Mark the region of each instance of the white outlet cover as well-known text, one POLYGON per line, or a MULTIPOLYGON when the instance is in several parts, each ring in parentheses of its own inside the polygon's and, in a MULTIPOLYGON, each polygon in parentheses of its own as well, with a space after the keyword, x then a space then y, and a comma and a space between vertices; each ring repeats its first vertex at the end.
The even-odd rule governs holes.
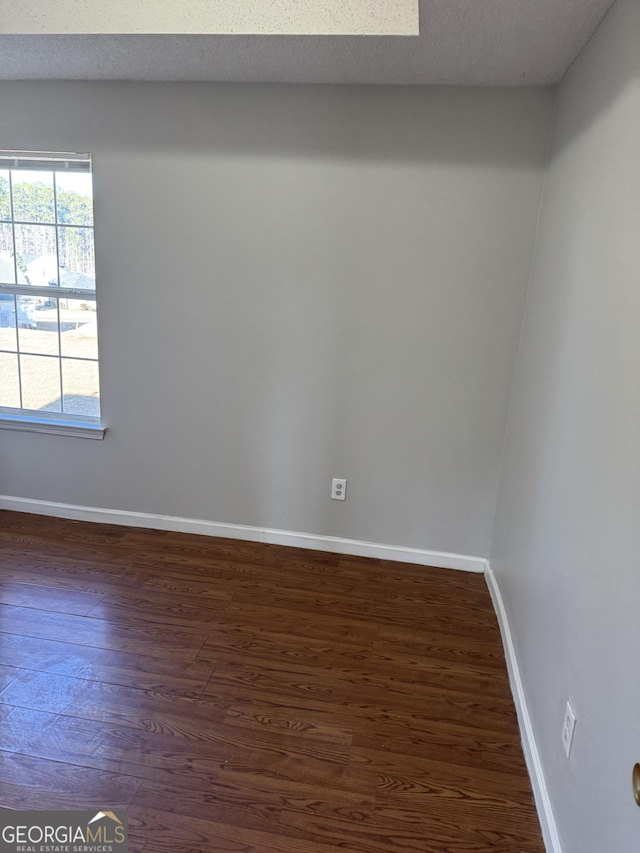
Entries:
POLYGON ((336 500, 344 501, 346 498, 346 492, 347 480, 342 478, 335 478, 332 480, 331 499, 336 500))

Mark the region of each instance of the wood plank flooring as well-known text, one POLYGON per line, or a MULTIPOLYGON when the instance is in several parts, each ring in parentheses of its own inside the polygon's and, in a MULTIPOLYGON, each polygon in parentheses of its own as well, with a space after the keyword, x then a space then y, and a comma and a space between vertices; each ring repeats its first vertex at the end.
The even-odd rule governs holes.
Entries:
POLYGON ((526 770, 496 622, 483 576, 273 546, 0 512, 0 808, 127 808, 132 853, 404 853, 544 853, 526 770))

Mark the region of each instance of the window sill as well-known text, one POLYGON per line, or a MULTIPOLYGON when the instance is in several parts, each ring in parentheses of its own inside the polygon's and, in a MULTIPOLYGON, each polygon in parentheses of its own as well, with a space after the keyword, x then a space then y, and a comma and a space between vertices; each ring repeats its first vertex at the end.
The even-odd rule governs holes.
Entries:
POLYGON ((106 428, 97 423, 93 423, 81 421, 61 421, 44 417, 9 416, 4 414, 0 414, 0 429, 4 429, 70 436, 100 440, 104 438, 106 428))

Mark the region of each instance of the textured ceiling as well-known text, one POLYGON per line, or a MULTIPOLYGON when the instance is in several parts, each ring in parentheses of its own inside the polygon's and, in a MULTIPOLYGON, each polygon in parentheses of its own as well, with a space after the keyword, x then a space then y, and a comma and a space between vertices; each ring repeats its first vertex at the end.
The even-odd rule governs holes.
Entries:
POLYGON ((158 0, 137 3, 130 0, 102 0, 98 3, 84 0, 0 0, 0 32, 20 34, 170 34, 263 34, 352 35, 418 35, 419 0, 274 0, 258 3, 253 0, 158 0))
POLYGON ((420 37, 352 36, 167 35, 0 35, 0 79, 194 80, 209 81, 323 83, 501 85, 548 85, 556 83, 592 34, 612 4, 612 0, 420 0, 420 37))

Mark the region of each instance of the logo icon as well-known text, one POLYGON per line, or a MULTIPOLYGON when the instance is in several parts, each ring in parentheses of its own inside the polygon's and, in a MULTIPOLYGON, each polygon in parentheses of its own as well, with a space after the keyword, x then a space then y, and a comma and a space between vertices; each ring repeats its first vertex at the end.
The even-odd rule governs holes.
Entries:
POLYGON ((114 812, 110 811, 105 812, 99 811, 88 823, 88 825, 96 822, 106 817, 110 819, 116 823, 122 826, 122 822, 117 816, 114 812))

